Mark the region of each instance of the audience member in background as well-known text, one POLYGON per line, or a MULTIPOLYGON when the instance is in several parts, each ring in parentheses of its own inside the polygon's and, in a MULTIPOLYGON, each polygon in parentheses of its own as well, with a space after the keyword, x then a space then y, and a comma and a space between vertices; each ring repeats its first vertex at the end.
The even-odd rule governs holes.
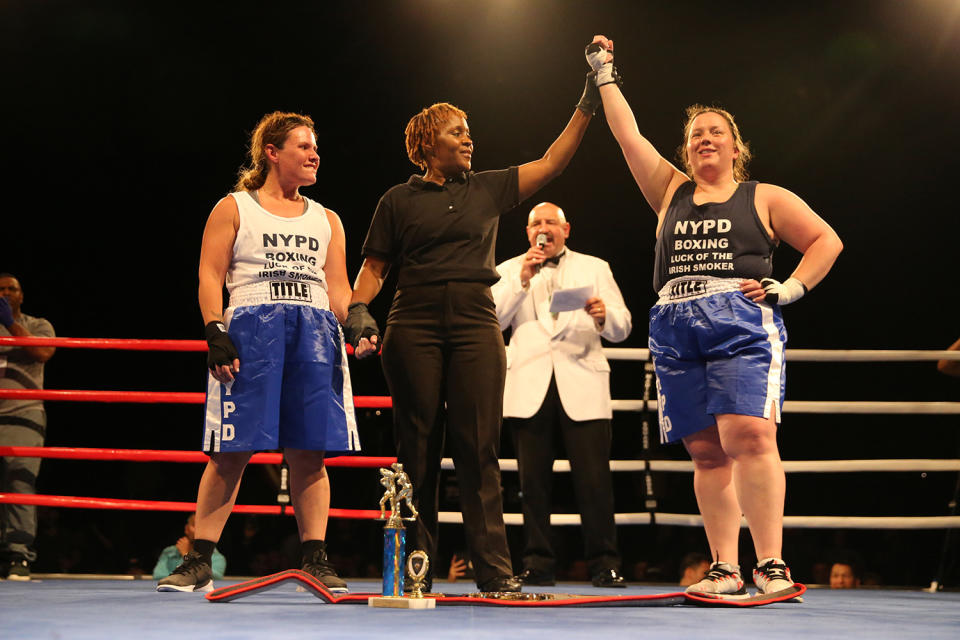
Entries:
POLYGON ((453 554, 449 568, 447 580, 450 582, 455 582, 459 579, 463 579, 474 580, 473 566, 468 554, 462 550, 453 554))
POLYGON ((860 569, 856 564, 850 564, 843 562, 834 562, 831 568, 830 577, 830 589, 846 589, 857 588, 861 586, 860 569))
POLYGON ((709 557, 702 553, 696 552, 686 553, 681 562, 679 574, 680 578, 679 582, 680 586, 686 587, 695 584, 704 578, 710 567, 711 562, 709 557))
MULTIPOLYGON (((153 578, 157 580, 164 578, 170 575, 188 553, 193 550, 193 544, 195 532, 195 514, 190 514, 184 528, 184 535, 179 538, 175 544, 164 548, 159 557, 153 570, 153 578)), ((212 557, 212 573, 214 579, 222 579, 225 573, 226 565, 226 560, 222 553, 215 548, 212 557)))
MULTIPOLYGON (((9 580, 30 581, 30 569, 37 556, 34 546, 37 528, 36 506, 19 504, 1 504, 0 509, 0 570, 9 580)), ((42 400, 0 399, 0 444, 7 446, 43 446, 46 427, 46 415, 42 400)), ((43 389, 44 364, 55 352, 55 347, 37 346, 0 346, 0 389, 43 389)), ((0 273, 0 336, 31 337, 54 337, 54 329, 47 320, 22 313, 23 291, 17 278, 8 273, 0 273)), ((35 494, 41 458, 0 457, 0 493, 35 494)))

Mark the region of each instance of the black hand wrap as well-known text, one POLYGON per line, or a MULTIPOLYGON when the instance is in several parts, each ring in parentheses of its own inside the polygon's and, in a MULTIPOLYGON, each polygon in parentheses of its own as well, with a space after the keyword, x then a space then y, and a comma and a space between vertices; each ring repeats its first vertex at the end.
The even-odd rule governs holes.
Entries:
POLYGON ((209 369, 213 369, 218 365, 232 365, 235 359, 239 357, 238 352, 221 321, 211 321, 205 327, 205 337, 208 344, 208 352, 207 361, 209 369))
POLYGON ((358 302, 349 305, 348 310, 348 315, 344 324, 344 332, 346 341, 355 349, 358 347, 359 341, 363 338, 369 338, 373 336, 380 336, 380 331, 375 320, 369 312, 367 304, 358 302))
POLYGON ((597 111, 602 104, 602 100, 598 89, 596 85, 596 72, 591 71, 587 73, 585 87, 579 102, 576 106, 576 108, 591 116, 595 115, 597 111))

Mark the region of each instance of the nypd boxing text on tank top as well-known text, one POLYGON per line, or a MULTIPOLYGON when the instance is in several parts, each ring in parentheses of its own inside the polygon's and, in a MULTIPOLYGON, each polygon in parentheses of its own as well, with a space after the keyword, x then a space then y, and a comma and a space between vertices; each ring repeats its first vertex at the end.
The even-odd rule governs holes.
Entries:
POLYGON ((730 250, 729 239, 723 235, 729 232, 732 225, 729 219, 706 219, 702 220, 676 220, 673 232, 673 247, 669 259, 668 272, 670 276, 734 270, 733 258, 734 254, 730 250))
POLYGON ((234 245, 234 257, 226 281, 227 289, 232 293, 235 288, 257 283, 269 282, 270 301, 312 303, 311 283, 318 284, 326 289, 324 267, 331 231, 325 210, 317 203, 306 198, 306 211, 296 218, 285 218, 271 214, 261 207, 248 192, 233 193, 240 215, 240 225, 234 245))
POLYGON ((666 213, 657 239, 654 278, 654 289, 659 292, 668 281, 683 276, 709 276, 723 278, 753 278, 758 280, 769 276, 772 270, 772 257, 775 246, 759 217, 754 202, 757 182, 741 182, 728 200, 697 205, 693 201, 696 183, 686 182, 677 188, 666 213))

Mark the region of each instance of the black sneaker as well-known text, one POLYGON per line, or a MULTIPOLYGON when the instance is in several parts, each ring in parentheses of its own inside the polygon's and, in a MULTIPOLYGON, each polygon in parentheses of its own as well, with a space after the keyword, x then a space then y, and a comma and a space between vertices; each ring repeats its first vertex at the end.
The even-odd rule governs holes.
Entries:
POLYGON ((337 575, 325 551, 315 551, 311 557, 304 556, 301 570, 310 574, 322 583, 330 591, 334 593, 346 593, 349 591, 347 583, 337 575))
POLYGON ((604 569, 592 576, 592 583, 594 587, 607 588, 624 588, 627 586, 624 578, 620 575, 616 569, 611 568, 609 569, 604 569))
POLYGON ((164 592, 173 591, 188 592, 200 591, 207 592, 214 590, 211 566, 202 560, 200 554, 195 551, 191 551, 183 557, 181 564, 167 577, 158 581, 157 592, 164 592))
POLYGON ((7 580, 16 581, 31 581, 30 562, 23 558, 13 558, 9 564, 9 569, 6 578, 7 580))
POLYGON ((557 583, 554 572, 543 571, 533 568, 527 568, 517 577, 524 585, 539 586, 553 586, 557 583))
POLYGON ((517 577, 511 576, 499 576, 488 580, 481 584, 478 584, 478 591, 483 592, 510 593, 517 593, 521 592, 523 584, 517 577))

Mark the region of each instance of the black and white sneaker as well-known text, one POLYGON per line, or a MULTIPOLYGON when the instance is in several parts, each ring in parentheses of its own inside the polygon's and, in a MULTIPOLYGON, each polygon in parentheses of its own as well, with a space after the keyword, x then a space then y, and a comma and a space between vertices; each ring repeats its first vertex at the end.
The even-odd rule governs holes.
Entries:
POLYGON ((171 591, 190 592, 198 591, 209 592, 214 589, 211 566, 202 560, 199 553, 192 551, 183 557, 181 564, 167 577, 160 580, 157 586, 157 592, 167 592, 171 591))
POLYGON ((12 559, 9 563, 8 572, 6 578, 11 581, 31 581, 31 569, 30 562, 21 557, 17 556, 12 559))
MULTIPOLYGON (((781 558, 767 558, 759 561, 753 572, 753 580, 758 590, 758 595, 766 595, 775 593, 792 587, 794 583, 791 577, 790 570, 781 558)), ((803 602, 800 596, 793 599, 798 602, 803 602)))
POLYGON ((331 563, 330 563, 325 550, 314 552, 312 556, 303 558, 302 571, 308 573, 324 584, 328 590, 334 593, 346 593, 349 591, 347 583, 339 577, 331 563))

